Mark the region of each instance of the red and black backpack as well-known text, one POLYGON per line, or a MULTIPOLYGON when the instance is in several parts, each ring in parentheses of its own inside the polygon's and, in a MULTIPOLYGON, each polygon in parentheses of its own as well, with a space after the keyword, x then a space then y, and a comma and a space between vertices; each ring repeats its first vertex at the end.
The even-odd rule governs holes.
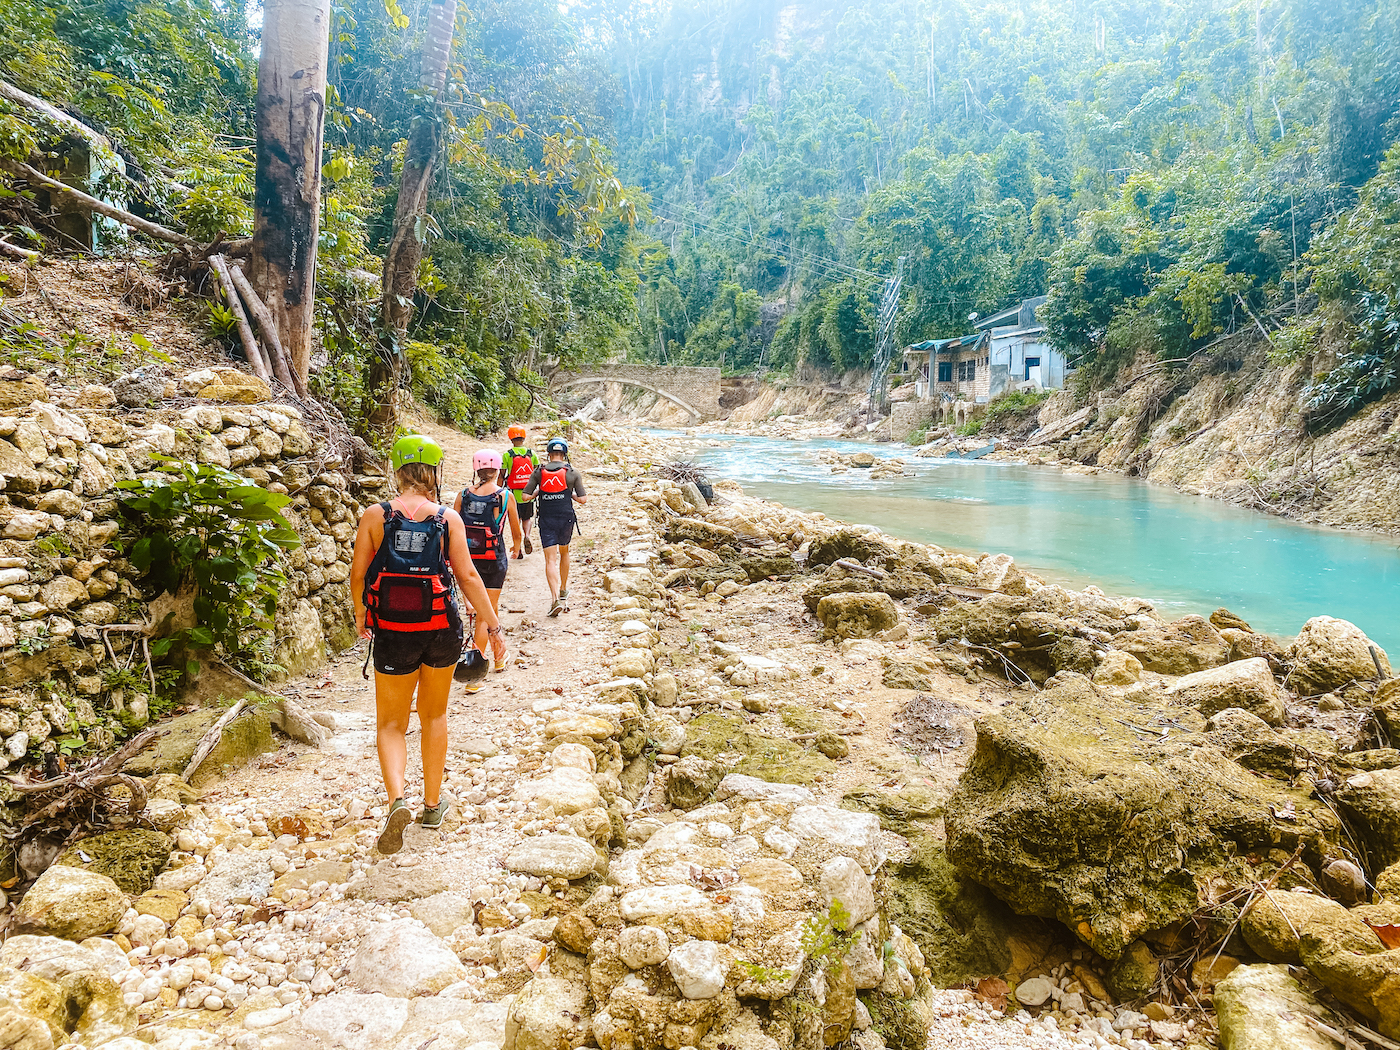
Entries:
POLYGON ((469 550, 474 561, 498 561, 506 555, 503 535, 508 513, 506 502, 510 497, 506 489, 498 487, 495 492, 487 496, 475 495, 469 488, 461 492, 461 511, 469 550))
POLYGON ((414 521, 386 502, 379 504, 385 515, 383 538, 367 571, 363 600, 367 611, 367 623, 371 628, 398 631, 430 631, 451 628, 452 576, 447 559, 447 523, 443 508, 424 521, 414 521))

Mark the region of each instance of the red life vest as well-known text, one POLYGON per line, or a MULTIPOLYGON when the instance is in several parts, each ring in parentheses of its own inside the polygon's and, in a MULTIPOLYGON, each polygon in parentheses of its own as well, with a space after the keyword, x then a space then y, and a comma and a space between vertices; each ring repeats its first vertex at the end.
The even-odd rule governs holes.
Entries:
POLYGON ((386 502, 380 504, 385 516, 383 537, 367 572, 363 599, 367 613, 367 623, 373 629, 412 632, 442 630, 451 627, 452 578, 446 555, 448 526, 441 506, 432 517, 421 522, 412 520, 386 502))
POLYGON ((536 462, 533 453, 528 450, 522 453, 512 449, 507 454, 512 459, 506 482, 508 488, 512 490, 523 490, 527 485, 533 472, 536 462))
POLYGON ((556 467, 545 466, 541 468, 541 473, 539 485, 539 491, 543 493, 556 494, 563 493, 568 490, 567 474, 568 470, 567 464, 561 464, 556 467))

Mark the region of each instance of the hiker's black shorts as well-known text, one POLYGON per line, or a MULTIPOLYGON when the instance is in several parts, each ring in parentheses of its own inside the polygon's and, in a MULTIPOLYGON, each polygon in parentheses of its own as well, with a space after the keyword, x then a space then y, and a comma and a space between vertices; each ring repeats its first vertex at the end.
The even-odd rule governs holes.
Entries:
POLYGON ((440 668, 455 666, 462 651, 463 637, 462 627, 459 621, 455 626, 433 631, 396 631, 380 629, 375 632, 373 643, 373 660, 376 672, 387 675, 406 675, 416 673, 421 667, 440 668))
POLYGON ((541 516, 538 522, 538 530, 540 545, 545 548, 553 546, 568 546, 571 540, 576 522, 573 518, 558 520, 548 518, 541 516))
POLYGON ((517 501, 516 504, 519 519, 522 525, 534 516, 534 500, 528 501, 517 501))
POLYGON ((473 565, 487 590, 499 590, 503 587, 510 562, 506 556, 495 560, 473 560, 473 565))

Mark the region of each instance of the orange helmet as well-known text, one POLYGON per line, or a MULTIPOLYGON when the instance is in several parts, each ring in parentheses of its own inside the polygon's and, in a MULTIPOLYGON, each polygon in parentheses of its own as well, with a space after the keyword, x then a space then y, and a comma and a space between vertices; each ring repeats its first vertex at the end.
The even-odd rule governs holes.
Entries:
POLYGON ((522 426, 518 425, 513 425, 508 428, 507 433, 508 437, 512 440, 524 439, 527 435, 526 429, 522 426))

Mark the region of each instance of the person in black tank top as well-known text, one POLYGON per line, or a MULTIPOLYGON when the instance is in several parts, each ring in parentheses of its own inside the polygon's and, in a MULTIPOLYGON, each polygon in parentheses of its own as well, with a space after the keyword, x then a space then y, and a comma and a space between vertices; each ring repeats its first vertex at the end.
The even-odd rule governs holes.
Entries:
POLYGON ((544 549, 546 574, 553 601, 547 615, 554 617, 566 610, 569 569, 569 546, 577 521, 575 506, 588 502, 582 478, 568 461, 568 444, 561 438, 553 438, 546 445, 548 460, 536 468, 525 490, 525 498, 536 502, 541 545, 544 549))
MULTIPOLYGON (((454 506, 464 521, 474 566, 486 589, 493 611, 498 611, 500 594, 509 568, 509 558, 504 535, 506 524, 511 528, 511 551, 520 552, 522 529, 515 501, 509 491, 498 484, 502 458, 499 453, 483 449, 473 456, 473 468, 476 478, 475 484, 458 494, 454 506)), ((477 650, 485 654, 488 639, 484 622, 479 618, 474 641, 477 650)), ((494 671, 504 671, 505 663, 494 664, 494 671)))
POLYGON ((406 735, 415 698, 421 731, 424 810, 420 819, 426 828, 440 827, 448 805, 441 795, 448 739, 447 702, 462 644, 462 626, 450 588, 453 581, 476 613, 478 628, 485 630, 495 659, 503 665, 507 651, 495 607, 474 567, 460 514, 438 504, 439 471, 444 453, 434 441, 421 435, 410 435, 395 441, 391 459, 400 494, 393 502, 368 506, 359 522, 350 574, 358 634, 371 642, 374 665, 377 744, 382 775, 391 802, 377 845, 381 854, 393 854, 402 847, 404 829, 413 817, 404 800, 407 758, 406 735))

